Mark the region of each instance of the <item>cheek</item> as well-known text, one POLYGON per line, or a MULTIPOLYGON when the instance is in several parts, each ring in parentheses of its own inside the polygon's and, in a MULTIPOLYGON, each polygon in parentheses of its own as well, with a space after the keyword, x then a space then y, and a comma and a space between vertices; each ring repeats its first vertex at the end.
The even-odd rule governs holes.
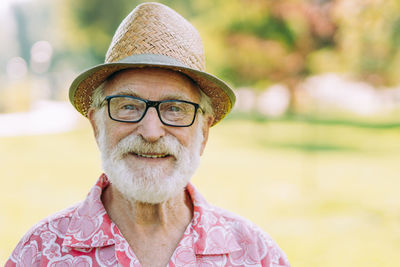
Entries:
POLYGON ((106 124, 106 135, 107 141, 110 147, 114 147, 123 139, 133 133, 132 126, 128 125, 116 125, 112 122, 106 124))
MULTIPOLYGON (((193 144, 194 146, 196 135, 196 127, 194 127, 190 129, 190 131, 181 132, 181 133, 172 134, 173 136, 177 138, 177 139, 184 147, 188 148, 192 148, 193 144)), ((188 129, 189 131, 189 128, 188 129)))

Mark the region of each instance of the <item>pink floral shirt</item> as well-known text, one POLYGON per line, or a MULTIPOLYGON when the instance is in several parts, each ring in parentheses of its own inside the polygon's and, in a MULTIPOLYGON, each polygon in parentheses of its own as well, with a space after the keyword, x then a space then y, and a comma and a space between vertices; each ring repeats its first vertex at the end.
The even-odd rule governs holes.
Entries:
MULTIPOLYGON (((101 191, 109 185, 107 177, 103 174, 88 195, 85 201, 43 220, 33 227, 21 240, 10 257, 5 266, 45 266, 58 267, 77 266, 81 267, 98 266, 142 266, 115 224, 109 218, 101 201, 101 191)), ((279 267, 290 266, 285 255, 272 239, 265 233, 248 221, 244 219, 208 204, 193 186, 189 184, 187 189, 193 201, 194 209, 194 215, 174 253, 171 258, 168 266, 258 266, 279 267)))

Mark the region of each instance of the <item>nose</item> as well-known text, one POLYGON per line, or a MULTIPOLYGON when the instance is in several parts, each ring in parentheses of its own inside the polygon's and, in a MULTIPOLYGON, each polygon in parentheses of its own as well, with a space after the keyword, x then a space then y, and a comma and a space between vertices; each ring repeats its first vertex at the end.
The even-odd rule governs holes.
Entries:
POLYGON ((165 135, 165 131, 164 126, 160 120, 157 113, 156 109, 150 107, 147 111, 143 119, 139 122, 138 123, 137 133, 143 137, 143 139, 149 142, 155 142, 159 139, 165 135))

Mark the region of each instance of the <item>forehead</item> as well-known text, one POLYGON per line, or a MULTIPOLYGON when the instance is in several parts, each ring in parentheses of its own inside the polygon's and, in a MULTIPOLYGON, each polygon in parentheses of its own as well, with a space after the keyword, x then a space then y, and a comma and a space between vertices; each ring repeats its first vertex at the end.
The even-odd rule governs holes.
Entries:
POLYGON ((191 80, 186 76, 177 72, 169 70, 156 68, 145 68, 141 69, 130 69, 121 71, 114 75, 106 82, 104 95, 127 94, 135 95, 150 100, 161 100, 169 98, 175 98, 193 101, 200 101, 200 94, 199 90, 192 80, 191 80))

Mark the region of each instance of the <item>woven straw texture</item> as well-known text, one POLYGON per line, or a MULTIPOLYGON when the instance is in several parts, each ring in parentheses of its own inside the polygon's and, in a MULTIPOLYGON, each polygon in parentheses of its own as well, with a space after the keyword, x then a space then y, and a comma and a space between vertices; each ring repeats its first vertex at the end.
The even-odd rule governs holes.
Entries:
POLYGON ((106 56, 105 62, 115 62, 134 54, 158 54, 172 57, 192 68, 203 71, 205 70, 205 64, 204 53, 201 39, 199 34, 195 28, 179 14, 164 6, 156 4, 139 6, 125 18, 117 30, 114 36, 106 56))
POLYGON ((135 67, 147 67, 152 66, 170 69, 181 72, 195 81, 199 86, 211 99, 215 117, 214 125, 224 117, 231 109, 235 99, 232 90, 220 80, 205 72, 205 60, 202 42, 199 33, 191 24, 180 15, 168 7, 157 3, 146 3, 138 6, 122 21, 113 38, 105 58, 105 64, 93 68, 83 73, 75 80, 70 89, 72 93, 71 100, 76 109, 86 117, 92 101, 91 97, 93 90, 99 86, 109 76, 119 70, 135 67), (147 62, 131 64, 122 60, 137 55, 158 55, 165 56, 181 63, 174 66, 147 62), (221 90, 221 85, 227 87, 221 90), (228 90, 231 95, 226 95, 228 90))

